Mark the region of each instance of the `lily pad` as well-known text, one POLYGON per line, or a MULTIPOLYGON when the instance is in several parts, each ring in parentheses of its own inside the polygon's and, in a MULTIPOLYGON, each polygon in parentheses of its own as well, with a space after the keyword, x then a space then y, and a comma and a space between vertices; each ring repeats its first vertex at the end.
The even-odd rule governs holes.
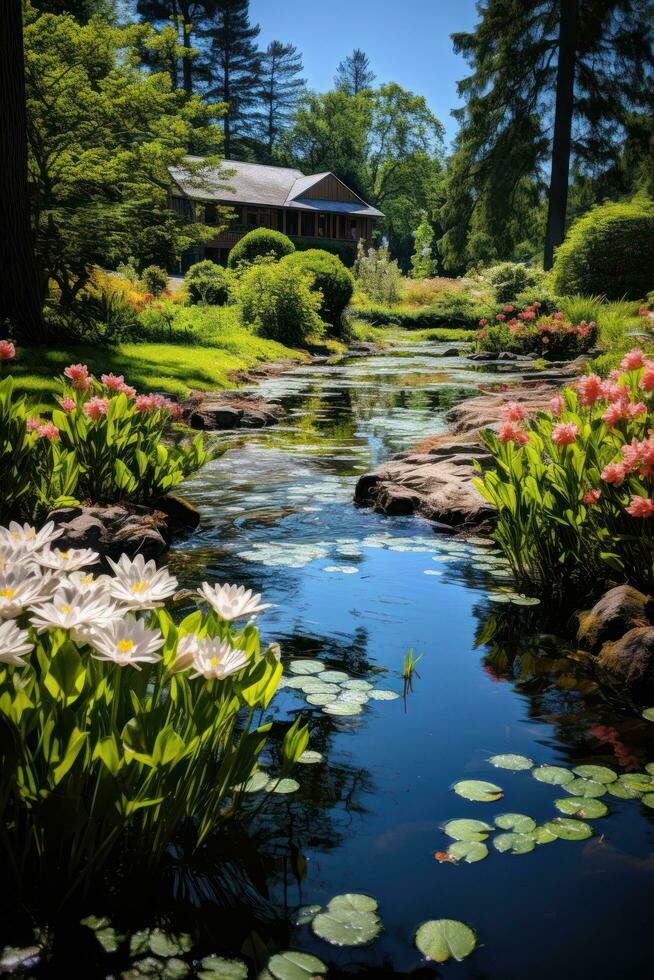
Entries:
POLYGON ((317 675, 320 680, 326 682, 339 684, 350 679, 348 674, 343 671, 335 670, 326 670, 317 675))
POLYGON ((654 707, 648 707, 642 711, 642 717, 647 720, 654 722, 654 707))
POLYGON ((368 693, 364 691, 354 690, 343 690, 338 698, 339 702, 358 704, 366 704, 369 699, 368 693))
POLYGON ((204 958, 201 962, 202 972, 198 975, 205 980, 243 980, 247 980, 248 972, 246 964, 239 960, 229 959, 216 956, 210 956, 204 958))
POLYGON ((621 784, 638 793, 645 793, 654 791, 654 777, 645 773, 625 773, 618 778, 621 784))
POLYGON ((579 777, 568 783, 564 784, 564 790, 574 796, 589 798, 597 798, 605 795, 608 787, 604 784, 592 780, 579 777))
POLYGON ((528 834, 536 828, 536 821, 529 816, 516 813, 508 813, 500 815, 495 818, 495 823, 498 828, 507 831, 512 831, 518 834, 528 834))
POLYGON ((487 597, 490 602, 507 604, 511 602, 511 597, 509 594, 501 593, 488 593, 487 597))
POLYGON ((619 780, 614 783, 610 784, 606 787, 608 794, 619 799, 628 800, 639 798, 640 794, 637 790, 625 785, 619 780))
POLYGON ((446 823, 443 829, 447 835, 455 840, 471 842, 478 841, 483 841, 487 838, 489 833, 493 830, 492 826, 480 820, 470 819, 454 819, 446 823))
POLYGON ((321 762, 324 760, 324 756, 318 751, 306 749, 297 759, 297 763, 302 764, 316 764, 321 762))
POLYGON ((528 834, 515 833, 514 832, 497 834, 493 840, 494 847, 501 853, 508 852, 515 855, 522 855, 533 851, 535 847, 535 840, 528 834))
POLYGON ((341 687, 346 690, 363 691, 368 691, 373 688, 373 684, 367 681, 359 679, 353 679, 342 682, 341 687))
POLYGON ((267 772, 260 770, 252 775, 242 787, 242 791, 249 793, 255 793, 264 789, 268 784, 270 777, 267 772))
POLYGON ((320 959, 312 955, 295 951, 284 951, 273 956, 268 963, 268 971, 278 980, 309 980, 317 975, 324 975, 328 969, 320 959))
POLYGON ((516 771, 527 770, 533 768, 534 764, 532 760, 525 756, 514 754, 502 754, 493 756, 488 760, 494 767, 516 771))
POLYGON ((382 928, 381 921, 377 913, 377 902, 371 897, 354 893, 349 893, 332 898, 325 911, 317 914, 310 925, 315 934, 329 943, 339 946, 359 946, 372 942, 379 934, 382 928))
POLYGON ((318 905, 307 905, 299 908, 295 914, 293 921, 295 925, 302 925, 310 923, 317 914, 322 911, 322 906, 318 905))
POLYGON ((154 929, 150 932, 149 939, 149 946, 152 953, 158 956, 167 957, 178 956, 188 952, 192 946, 192 941, 190 935, 184 934, 172 934, 163 932, 161 929, 154 929))
POLYGON ((476 936, 473 930, 463 922, 447 919, 439 919, 426 922, 418 928, 415 938, 416 948, 428 959, 439 963, 443 963, 452 958, 460 962, 473 952, 477 944, 476 936))
POLYGON ((364 913, 376 912, 378 908, 378 904, 376 900, 370 896, 360 893, 345 893, 336 896, 330 901, 328 906, 330 910, 337 909, 342 909, 364 913))
POLYGON ((654 775, 654 763, 647 763, 644 768, 649 775, 654 775))
POLYGON ((287 678, 283 678, 285 688, 296 689, 302 689, 308 679, 308 675, 303 674, 287 678))
POLYGON ((583 821, 571 818, 557 817, 543 825, 549 832, 562 839, 571 841, 587 839, 592 836, 593 830, 591 826, 583 821))
POLYGON ((282 795, 287 795, 295 792, 300 788, 300 784, 294 779, 288 777, 280 779, 277 777, 270 777, 266 786, 266 792, 282 795))
POLYGON ((311 692, 305 696, 307 703, 316 706, 324 706, 332 703, 337 700, 338 695, 330 693, 319 693, 311 692))
POLYGON ((324 663, 319 660, 314 660, 304 659, 291 662, 288 666, 289 671, 294 674, 301 675, 305 675, 318 674, 324 671, 325 667, 324 663))
POLYGON ((617 780, 618 776, 614 771, 607 767, 594 765, 584 765, 575 767, 574 772, 579 776, 604 784, 610 784, 617 780))
POLYGON ((447 853, 458 860, 467 863, 475 863, 487 857, 489 852, 486 844, 480 841, 470 840, 458 840, 448 846, 447 853))
POLYGON ((543 826, 540 826, 531 831, 528 836, 532 838, 537 845, 541 845, 553 842, 558 838, 543 826))
POLYGON ((511 599, 512 604, 523 606, 532 606, 539 605, 541 600, 536 597, 530 597, 523 595, 518 594, 511 599))
POLYGON ((571 797, 560 799, 555 801, 554 805, 561 812, 567 815, 589 819, 593 819, 605 816, 608 812, 608 807, 601 800, 594 798, 571 797))
POLYGON ((323 707, 323 712, 330 715, 339 716, 352 716, 360 714, 362 710, 361 704, 358 704, 346 702, 336 699, 336 700, 328 704, 323 707))
POLYGON ((654 793, 647 793, 642 796, 641 802, 648 807, 654 809, 654 793))
POLYGON ((455 784, 453 787, 454 792, 466 799, 479 802, 493 802, 502 798, 503 794, 503 790, 499 787, 489 782, 476 780, 464 780, 455 784))
POLYGON ((381 701, 390 701, 398 699, 401 696, 396 692, 390 690, 380 689, 374 689, 369 692, 369 699, 381 701))
POLYGON ((573 781, 575 777, 572 771, 565 768, 556 766, 542 765, 532 770, 531 774, 537 781, 553 785, 565 785, 573 781))

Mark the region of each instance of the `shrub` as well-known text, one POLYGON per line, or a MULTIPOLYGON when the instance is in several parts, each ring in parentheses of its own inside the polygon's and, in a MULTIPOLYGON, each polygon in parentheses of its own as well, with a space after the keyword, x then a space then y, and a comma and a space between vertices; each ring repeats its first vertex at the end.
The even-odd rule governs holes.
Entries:
POLYGON ((320 292, 313 289, 313 277, 309 274, 302 274, 286 264, 256 263, 244 271, 240 280, 238 294, 245 323, 252 326, 261 336, 289 345, 302 345, 310 337, 319 337, 325 328, 318 314, 322 299, 320 292))
POLYGON ((353 242, 339 241, 325 241, 321 239, 301 238, 295 238, 293 243, 297 252, 309 250, 317 247, 338 257, 348 269, 352 268, 355 262, 356 256, 356 247, 353 242))
POLYGON ((504 262, 481 271, 481 279, 489 282, 494 288, 497 302, 502 304, 514 302, 521 292, 534 289, 542 285, 544 277, 543 272, 521 263, 504 262))
POLYGON ((229 253, 228 264, 229 268, 235 268, 242 263, 250 264, 257 258, 271 255, 278 260, 295 251, 295 247, 291 239, 279 231, 263 228, 259 228, 247 233, 236 244, 229 253))
POLYGON ((159 296, 168 287, 168 274, 164 269, 156 265, 150 265, 145 268, 141 274, 141 278, 145 287, 147 292, 151 293, 155 296, 159 296))
MULTIPOLYGON (((177 580, 141 556, 112 563, 113 576, 77 573, 99 557, 91 550, 56 550, 58 533, 52 522, 41 529, 0 526, 0 544, 11 544, 4 573, 13 593, 12 601, 2 598, 0 685, 0 706, 4 735, 0 744, 4 789, 0 801, 4 847, 21 859, 7 862, 5 870, 18 894, 47 884, 68 898, 100 885, 103 869, 124 867, 154 870, 182 828, 191 851, 238 810, 245 784, 256 773, 259 757, 268 740, 271 725, 253 722, 270 704, 284 672, 274 646, 262 650, 258 630, 251 622, 241 629, 232 621, 261 612, 260 597, 245 592, 239 610, 226 602, 225 587, 202 585, 195 609, 179 622, 162 606, 177 588, 177 580)), ((286 732, 281 747, 282 770, 270 781, 286 776, 305 748, 309 737, 298 721, 286 732)))
POLYGON ((524 354, 532 354, 553 359, 568 359, 590 350, 595 344, 597 337, 597 326, 595 322, 582 320, 574 326, 562 312, 556 311, 549 316, 541 316, 540 303, 536 302, 519 311, 511 304, 506 304, 490 323, 485 317, 479 320, 480 329, 478 334, 479 348, 484 351, 500 352, 505 351, 524 354))
POLYGON ((185 284, 191 303, 201 303, 205 305, 223 305, 228 302, 231 293, 232 283, 231 276, 228 271, 210 260, 204 260, 191 266, 185 276, 185 284))
POLYGON ((557 250, 553 271, 554 288, 561 294, 579 293, 585 295, 602 294, 611 299, 638 299, 644 297, 654 282, 654 202, 640 198, 628 203, 609 203, 597 206, 575 222, 569 231, 564 242, 557 250))
POLYGON ((309 272, 314 278, 314 288, 320 290, 322 296, 319 314, 324 321, 333 327, 332 334, 340 335, 342 326, 341 321, 343 313, 350 301, 354 290, 354 278, 337 257, 321 249, 312 249, 301 252, 297 252, 284 258, 282 263, 300 272, 309 272))
POLYGON ((126 261, 118 264, 116 271, 117 275, 122 277, 126 280, 133 286, 141 286, 140 278, 136 263, 136 260, 134 256, 130 256, 126 261))
POLYGON ((363 241, 359 241, 354 271, 356 278, 360 287, 374 303, 393 305, 399 300, 402 277, 397 261, 391 260, 388 246, 384 245, 378 249, 370 248, 366 254, 363 241))
POLYGON ((524 407, 513 403, 506 406, 506 420, 498 434, 486 429, 482 435, 494 459, 494 467, 475 483, 484 496, 498 508, 496 537, 520 581, 545 591, 563 594, 568 588, 590 589, 617 572, 633 585, 650 592, 654 584, 654 395, 654 362, 648 361, 640 350, 632 350, 622 359, 621 370, 604 382, 596 375, 587 375, 552 401, 551 412, 542 412, 524 426, 524 407))

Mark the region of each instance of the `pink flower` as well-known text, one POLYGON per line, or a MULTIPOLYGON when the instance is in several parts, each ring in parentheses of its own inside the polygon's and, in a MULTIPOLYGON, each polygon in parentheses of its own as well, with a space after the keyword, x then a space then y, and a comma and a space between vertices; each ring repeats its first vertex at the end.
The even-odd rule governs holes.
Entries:
POLYGON ((602 420, 611 428, 626 417, 626 401, 620 401, 610 404, 602 416, 602 420))
POLYGON ((637 403, 631 402, 627 402, 625 407, 627 414, 630 418, 636 418, 639 416, 647 413, 647 406, 642 402, 637 403))
POLYGON ((639 317, 640 316, 649 316, 650 311, 646 308, 640 308, 638 312, 639 317))
POLYGON ((108 399, 104 398, 94 397, 84 403, 83 408, 85 414, 94 421, 96 421, 102 416, 107 414, 109 404, 108 399))
POLYGON ((81 364, 73 364, 64 369, 64 375, 71 380, 74 388, 83 391, 88 389, 91 385, 92 381, 88 373, 88 366, 81 364))
POLYGON ((654 500, 637 496, 633 496, 631 501, 626 510, 632 517, 639 518, 650 518, 654 513, 654 500))
POLYGON ((589 505, 593 505, 597 504, 601 496, 601 489, 592 489, 585 492, 582 498, 583 503, 589 505))
POLYGON ((61 399, 60 403, 62 407, 66 412, 70 412, 75 410, 76 406, 75 400, 69 397, 65 397, 61 399))
POLYGON ((484 318, 483 318, 479 320, 479 325, 480 327, 484 327, 488 324, 488 320, 484 318))
POLYGON ((118 389, 120 393, 124 394, 129 398, 134 398, 136 395, 136 389, 126 384, 122 384, 120 388, 118 389))
POLYGON ((527 410, 525 406, 519 402, 511 401, 506 404, 503 408, 503 416, 508 421, 519 422, 524 420, 527 416, 527 410))
POLYGON ((528 433, 515 422, 511 421, 507 421, 500 426, 499 435, 499 441, 503 443, 512 442, 517 445, 523 445, 527 443, 529 438, 528 433))
POLYGON ((495 316, 496 321, 501 322, 505 321, 506 317, 504 314, 500 313, 495 316))
POLYGON ((572 422, 560 423, 554 426, 552 432, 552 440, 556 445, 561 446, 569 445, 574 443, 580 431, 578 426, 572 422))
POLYGON ((42 424, 41 420, 35 417, 31 417, 26 420, 26 428, 28 432, 37 431, 42 424))
POLYGON ((52 423, 46 423, 38 427, 37 434, 39 438, 46 438, 50 440, 55 440, 59 438, 60 433, 58 427, 52 423))
POLYGON ((7 361, 13 359, 16 353, 14 344, 12 342, 5 340, 0 340, 0 361, 7 361))
POLYGON ((601 479, 605 482, 619 487, 623 482, 626 474, 626 469, 623 463, 609 463, 603 470, 601 474, 601 479))
POLYGON ((623 370, 628 371, 637 370, 645 366, 645 362, 644 355, 642 350, 638 348, 632 348, 623 358, 621 362, 621 366, 623 370))
POLYGON ((514 312, 515 307, 509 304, 507 304, 503 306, 503 311, 506 313, 510 313, 514 312))
POLYGON ((479 331, 478 336, 481 341, 487 337, 487 331, 483 329, 479 331))
POLYGON ((645 361, 644 366, 645 370, 639 382, 639 387, 645 391, 650 391, 654 389, 654 362, 650 361, 645 361))
POLYGON ((565 405, 564 398, 560 395, 556 395, 551 399, 550 404, 550 412, 555 416, 559 416, 563 412, 565 405))
POLYGON ((562 320, 564 319, 564 315, 562 312, 556 311, 552 313, 552 319, 558 320, 562 320))
POLYGON ((623 400, 629 397, 629 390, 626 385, 617 383, 614 379, 609 378, 603 385, 603 397, 612 403, 623 400))
POLYGON ((156 402, 156 396, 152 395, 140 395, 136 397, 135 404, 136 411, 141 412, 151 411, 159 407, 156 402))
POLYGON ((576 386, 579 393, 580 404, 586 406, 590 406, 603 397, 603 383, 599 376, 595 374, 590 374, 579 379, 576 386))
POLYGON ((101 380, 103 385, 111 390, 120 392, 125 384, 123 375, 117 376, 111 373, 101 375, 101 380))
POLYGON ((642 447, 636 438, 632 438, 631 443, 623 446, 622 448, 625 470, 630 472, 636 469, 640 466, 642 450, 642 447))

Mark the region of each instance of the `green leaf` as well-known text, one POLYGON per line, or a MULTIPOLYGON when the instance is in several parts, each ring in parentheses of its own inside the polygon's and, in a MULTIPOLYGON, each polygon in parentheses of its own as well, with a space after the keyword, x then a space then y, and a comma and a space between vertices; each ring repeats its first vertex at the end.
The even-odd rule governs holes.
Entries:
POLYGON ((626 773, 619 776, 619 782, 630 790, 640 793, 650 792, 654 791, 654 777, 645 773, 626 773))
POLYGON ((475 863, 482 860, 488 856, 488 848, 486 844, 480 841, 468 840, 458 840, 448 846, 447 853, 460 861, 467 863, 475 863))
POLYGON ((642 717, 647 720, 654 722, 654 707, 648 707, 642 711, 642 717))
POLYGON ((198 975, 205 980, 247 980, 248 972, 246 964, 239 960, 229 959, 216 956, 210 956, 204 958, 201 962, 203 972, 198 975))
POLYGON ((381 922, 377 913, 377 902, 369 896, 353 893, 348 893, 333 898, 328 905, 326 910, 316 915, 311 924, 312 931, 318 936, 331 944, 341 946, 359 946, 373 941, 381 931, 381 922))
POLYGON ((312 750, 306 750, 297 758, 297 763, 302 764, 316 764, 324 761, 324 757, 320 752, 312 750))
POLYGON ((499 754, 491 757, 488 761, 494 766, 500 768, 517 771, 532 769, 534 765, 533 761, 527 757, 522 755, 508 754, 499 754))
POLYGON ((44 679, 44 685, 52 697, 68 704, 72 703, 79 695, 83 689, 86 676, 86 672, 75 644, 66 641, 59 649, 51 661, 50 667, 44 679))
POLYGON ((327 968, 324 963, 316 957, 312 955, 295 951, 285 951, 272 957, 268 964, 268 970, 276 980, 310 980, 317 975, 326 974, 327 968))
POLYGON ((532 838, 537 845, 541 845, 550 843, 557 839, 555 835, 545 828, 546 827, 537 827, 527 835, 532 838))
POLYGON ((574 780, 574 774, 569 770, 562 767, 543 765, 532 770, 531 774, 537 781, 553 785, 566 785, 574 780))
POLYGON ((535 842, 530 833, 525 834, 517 833, 503 833, 495 836, 493 840, 494 847, 500 852, 509 852, 515 855, 522 855, 533 851, 535 847, 535 842))
POLYGON ((317 675, 319 679, 330 683, 340 683, 350 679, 348 674, 342 671, 334 670, 326 670, 317 675))
POLYGON ((305 660, 292 661, 289 665, 288 669, 292 674, 303 675, 319 674, 325 671, 325 664, 318 660, 305 660))
POLYGON ((592 836, 593 830, 590 825, 580 820, 560 817, 548 822, 542 826, 555 836, 563 839, 573 841, 586 839, 592 836))
POLYGON ((323 708, 323 713, 336 716, 352 716, 360 714, 362 711, 362 704, 343 702, 338 699, 327 704, 323 708))
POLYGON ((318 905, 301 906, 296 912, 293 918, 293 923, 298 926, 302 925, 309 924, 318 913, 322 911, 322 906, 318 905))
POLYGON ((166 933, 159 929, 154 929, 150 932, 149 939, 149 946, 152 953, 159 956, 166 957, 177 956, 189 952, 192 947, 192 942, 191 937, 187 934, 178 934, 166 933))
POLYGON ((608 767, 593 765, 584 765, 575 767, 574 772, 579 776, 604 784, 608 784, 616 781, 618 777, 616 773, 608 767))
POLYGON ((585 779, 580 777, 564 784, 564 790, 574 796, 589 798, 597 798, 605 795, 607 788, 606 784, 589 779, 585 779))
POLYGON ((556 800, 554 804, 559 811, 567 815, 588 819, 593 819, 605 816, 608 812, 608 807, 601 800, 594 798, 570 797, 556 800))
POLYGON ((460 962, 473 952, 477 944, 476 936, 473 930, 465 924, 457 920, 441 919, 429 921, 420 926, 416 933, 415 940, 416 946, 421 953, 430 960, 440 963, 445 963, 451 957, 460 962))
POLYGON ((476 841, 484 841, 493 829, 491 825, 479 820, 462 818, 452 820, 445 824, 444 831, 448 836, 456 840, 469 842, 476 841))
POLYGON ((503 830, 510 831, 520 834, 528 834, 536 828, 536 821, 532 818, 525 815, 514 813, 501 814, 495 818, 495 823, 497 827, 503 830))
POLYGON ((502 798, 503 794, 503 790, 499 787, 489 782, 474 780, 466 780, 456 783, 453 787, 454 792, 466 799, 479 802, 493 802, 502 798))
POLYGON ((373 689, 368 692, 370 700, 385 701, 390 701, 398 699, 401 696, 396 692, 384 689, 373 689))
POLYGON ((300 784, 295 780, 291 778, 286 778, 270 777, 267 782, 265 788, 267 792, 282 795, 287 795, 295 792, 300 788, 300 784))

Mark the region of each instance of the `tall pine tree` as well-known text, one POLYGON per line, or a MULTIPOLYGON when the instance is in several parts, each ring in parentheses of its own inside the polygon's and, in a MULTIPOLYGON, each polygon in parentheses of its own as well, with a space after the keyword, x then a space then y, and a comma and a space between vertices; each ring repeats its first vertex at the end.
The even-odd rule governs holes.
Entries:
POLYGON ((211 7, 211 0, 204 2, 196 2, 196 0, 137 0, 136 7, 137 13, 142 19, 158 26, 171 25, 177 30, 180 44, 184 50, 180 65, 176 60, 170 68, 171 80, 174 88, 178 87, 180 80, 186 93, 190 95, 197 87, 197 76, 202 74, 198 62, 192 55, 195 43, 199 38, 199 30, 211 7))
POLYGON ((371 88, 375 80, 376 76, 371 69, 369 59, 363 50, 357 48, 339 63, 334 79, 335 88, 342 89, 351 95, 356 95, 366 89, 371 88))
POLYGON ((613 165, 631 115, 652 111, 654 104, 654 0, 538 0, 527 5, 520 0, 486 0, 478 5, 480 20, 474 31, 453 35, 455 50, 465 56, 474 71, 458 85, 466 105, 456 113, 461 125, 447 183, 447 197, 441 217, 445 231, 440 248, 451 269, 481 258, 470 249, 470 233, 478 223, 478 215, 484 213, 485 247, 505 258, 525 234, 527 228, 516 225, 516 207, 524 214, 527 223, 545 173, 550 175, 546 185, 548 216, 544 255, 545 266, 550 267, 554 248, 562 241, 566 219, 569 170, 572 161, 577 172, 598 172, 613 165))
POLYGON ((225 158, 229 158, 253 137, 256 112, 260 88, 260 64, 261 56, 255 42, 260 30, 259 25, 251 25, 249 17, 249 0, 213 0, 211 15, 204 33, 209 42, 209 64, 210 76, 207 94, 212 101, 225 103, 227 107, 223 120, 225 158))
POLYGON ((300 76, 303 69, 302 58, 295 46, 277 41, 272 41, 261 57, 260 66, 260 87, 259 92, 260 106, 258 122, 259 138, 265 155, 268 160, 272 159, 282 133, 289 128, 305 88, 305 80, 300 76))

